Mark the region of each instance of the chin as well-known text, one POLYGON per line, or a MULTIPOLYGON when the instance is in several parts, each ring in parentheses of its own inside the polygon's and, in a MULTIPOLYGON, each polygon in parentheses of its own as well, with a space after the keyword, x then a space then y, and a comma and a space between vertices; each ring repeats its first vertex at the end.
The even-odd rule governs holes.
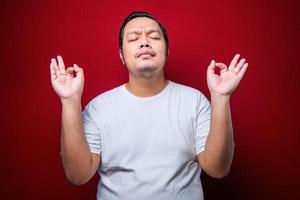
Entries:
POLYGON ((157 71, 158 68, 156 66, 152 65, 144 65, 137 68, 138 73, 139 72, 153 72, 157 71))

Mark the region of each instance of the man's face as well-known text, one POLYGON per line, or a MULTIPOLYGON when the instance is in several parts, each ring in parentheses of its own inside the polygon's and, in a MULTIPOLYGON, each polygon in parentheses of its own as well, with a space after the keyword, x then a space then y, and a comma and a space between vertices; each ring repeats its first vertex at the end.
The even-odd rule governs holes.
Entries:
POLYGON ((158 23, 150 18, 144 17, 139 17, 133 19, 127 23, 124 30, 123 43, 123 55, 120 50, 120 56, 124 64, 126 64, 130 74, 137 77, 148 78, 155 76, 156 74, 163 73, 163 68, 166 62, 167 57, 166 52, 166 47, 164 38, 158 23))

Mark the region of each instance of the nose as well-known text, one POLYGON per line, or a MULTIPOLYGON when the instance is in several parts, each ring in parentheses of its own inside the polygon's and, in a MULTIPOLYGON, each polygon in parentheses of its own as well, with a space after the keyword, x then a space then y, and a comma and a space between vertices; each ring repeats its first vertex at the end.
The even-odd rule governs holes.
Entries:
POLYGON ((152 48, 151 45, 148 40, 146 35, 144 34, 143 34, 141 39, 141 43, 140 48, 144 48, 144 47, 148 48, 152 48))

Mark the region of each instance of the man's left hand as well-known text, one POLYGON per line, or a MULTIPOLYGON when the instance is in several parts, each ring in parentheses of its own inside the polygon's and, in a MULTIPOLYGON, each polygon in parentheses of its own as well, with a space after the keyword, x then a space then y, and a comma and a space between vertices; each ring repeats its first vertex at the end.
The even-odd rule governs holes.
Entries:
POLYGON ((243 77, 249 64, 244 62, 247 61, 243 58, 239 61, 240 54, 236 54, 228 67, 223 63, 216 63, 213 59, 207 69, 207 82, 211 95, 230 96, 236 88, 243 77), (219 67, 220 69, 220 75, 216 74, 215 71, 215 67, 219 67))

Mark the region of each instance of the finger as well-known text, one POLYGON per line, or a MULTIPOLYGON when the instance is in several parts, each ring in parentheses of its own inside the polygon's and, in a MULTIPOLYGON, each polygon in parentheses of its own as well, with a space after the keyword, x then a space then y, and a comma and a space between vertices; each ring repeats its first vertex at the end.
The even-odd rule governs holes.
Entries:
POLYGON ((51 61, 54 67, 55 72, 56 76, 60 76, 61 74, 59 68, 57 64, 56 59, 52 58, 51 61))
POLYGON ((68 77, 72 77, 73 79, 74 76, 73 71, 74 73, 74 68, 73 67, 69 67, 66 69, 66 73, 68 77))
POLYGON ((50 73, 51 79, 52 81, 56 79, 57 78, 54 66, 53 62, 51 60, 50 65, 50 73))
POLYGON ((73 67, 69 67, 66 69, 67 73, 71 73, 74 72, 74 68, 73 67))
POLYGON ((237 73, 239 74, 237 74, 240 79, 242 79, 247 69, 248 65, 248 63, 245 63, 241 68, 241 70, 237 73))
POLYGON ((223 63, 218 63, 214 64, 219 68, 220 68, 220 72, 222 73, 227 71, 227 66, 223 63))
POLYGON ((207 72, 208 73, 214 74, 215 65, 215 61, 213 59, 208 67, 207 72))
POLYGON ((230 64, 228 69, 231 70, 234 68, 237 63, 240 56, 240 54, 236 54, 230 64))
POLYGON ((52 58, 51 61, 54 67, 55 71, 59 71, 59 69, 55 58, 52 58))
POLYGON ((60 70, 61 74, 65 75, 66 74, 65 67, 62 57, 59 55, 57 57, 58 62, 58 66, 60 70))
POLYGON ((239 62, 232 70, 236 73, 238 73, 240 71, 246 60, 243 58, 239 61, 239 62))
POLYGON ((74 64, 73 67, 76 73, 76 77, 83 79, 84 78, 83 69, 78 66, 79 65, 74 64))

